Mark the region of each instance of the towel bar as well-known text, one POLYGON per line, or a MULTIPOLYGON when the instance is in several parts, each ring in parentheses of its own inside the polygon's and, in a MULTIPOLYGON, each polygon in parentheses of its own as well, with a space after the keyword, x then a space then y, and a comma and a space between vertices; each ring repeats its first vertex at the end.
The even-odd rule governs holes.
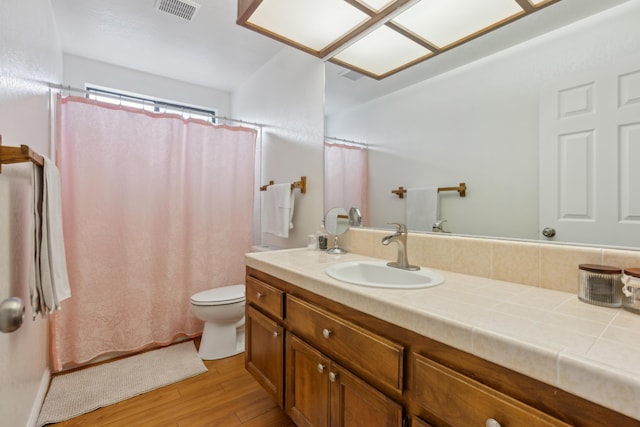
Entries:
MULTIPOLYGON (((301 179, 298 181, 296 181, 291 184, 291 188, 292 190, 296 188, 300 189, 302 194, 306 194, 306 176, 301 176, 301 179)), ((269 183, 260 187, 260 191, 266 191, 268 186, 273 185, 274 185, 274 181, 270 179, 269 183)))
MULTIPOLYGON (((457 191, 461 197, 465 197, 467 188, 465 182, 459 184, 459 186, 453 187, 438 187, 438 192, 447 191, 457 191)), ((390 191, 394 194, 398 195, 399 199, 404 199, 404 195, 408 190, 401 186, 398 189, 390 191)))
POLYGON ((2 137, 0 134, 0 174, 2 170, 2 164, 8 164, 26 162, 30 161, 37 165, 42 166, 44 165, 44 158, 26 145, 21 145, 20 147, 2 146, 2 137))

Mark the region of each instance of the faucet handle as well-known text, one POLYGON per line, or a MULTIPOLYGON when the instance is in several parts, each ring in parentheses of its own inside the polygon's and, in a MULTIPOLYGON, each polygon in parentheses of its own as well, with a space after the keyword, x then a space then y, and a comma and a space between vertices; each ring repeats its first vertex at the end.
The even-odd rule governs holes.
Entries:
POLYGON ((394 224, 396 227, 396 232, 400 234, 405 234, 407 233, 407 229, 405 224, 393 222, 388 224, 394 224))

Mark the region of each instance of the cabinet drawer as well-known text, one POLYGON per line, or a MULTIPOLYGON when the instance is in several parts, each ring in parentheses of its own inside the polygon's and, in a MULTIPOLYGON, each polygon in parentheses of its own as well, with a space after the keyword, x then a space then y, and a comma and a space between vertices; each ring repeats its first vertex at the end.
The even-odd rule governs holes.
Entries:
POLYGON ((413 367, 412 396, 416 404, 447 424, 451 426, 483 426, 487 420, 494 419, 503 427, 523 426, 532 427, 565 426, 569 425, 540 411, 489 387, 420 355, 412 354, 413 367))
POLYGON ((252 277, 248 276, 246 278, 246 302, 255 306, 279 319, 283 319, 283 306, 284 296, 283 292, 267 284, 252 277))
POLYGON ((298 335, 303 337, 315 347, 361 375, 373 383, 381 383, 401 392, 403 375, 402 365, 404 351, 403 347, 382 337, 348 322, 342 320, 312 305, 294 297, 288 295, 286 319, 291 329, 298 335))

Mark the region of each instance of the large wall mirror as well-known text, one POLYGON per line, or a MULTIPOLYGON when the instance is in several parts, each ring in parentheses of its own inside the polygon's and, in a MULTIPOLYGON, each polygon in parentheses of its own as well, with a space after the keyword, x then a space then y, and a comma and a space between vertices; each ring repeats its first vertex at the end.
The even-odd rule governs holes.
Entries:
POLYGON ((640 248, 640 118, 640 84, 640 30, 637 25, 640 15, 639 2, 618 0, 604 1, 564 0, 551 8, 460 47, 456 50, 381 81, 354 76, 334 64, 326 63, 326 135, 368 144, 367 200, 365 225, 378 228, 390 228, 390 222, 406 222, 407 200, 392 192, 398 188, 449 187, 465 182, 468 189, 464 198, 455 191, 441 192, 438 198, 442 229, 457 234, 605 245, 640 248), (604 97, 620 96, 623 87, 629 104, 628 117, 614 125, 615 131, 594 129, 595 118, 579 111, 591 108, 604 97), (552 134, 543 116, 553 107, 558 115, 565 111, 573 124, 583 121, 579 126, 552 134), (591 90, 604 69, 615 83, 603 94, 591 90), (598 221, 603 218, 624 228, 616 236, 600 228, 598 221), (583 227, 566 231, 564 223, 547 223, 548 215, 565 218, 565 222, 583 227), (618 171, 599 164, 599 159, 610 156, 618 171), (559 229, 553 238, 541 234, 546 227, 559 229), (554 140, 553 149, 539 146, 545 138, 554 140), (550 175, 561 183, 549 191, 550 175), (610 193, 623 197, 602 197, 610 193), (605 201, 599 207, 593 199, 605 201))

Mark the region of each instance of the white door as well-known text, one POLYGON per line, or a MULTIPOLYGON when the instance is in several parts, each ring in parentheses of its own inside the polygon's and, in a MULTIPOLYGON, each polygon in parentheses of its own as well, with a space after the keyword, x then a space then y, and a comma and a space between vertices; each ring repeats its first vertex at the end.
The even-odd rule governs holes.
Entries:
POLYGON ((603 69, 565 77, 542 92, 540 107, 540 216, 539 231, 554 229, 556 235, 550 239, 564 242, 591 243, 620 246, 640 247, 640 57, 633 57, 608 66, 603 69))

